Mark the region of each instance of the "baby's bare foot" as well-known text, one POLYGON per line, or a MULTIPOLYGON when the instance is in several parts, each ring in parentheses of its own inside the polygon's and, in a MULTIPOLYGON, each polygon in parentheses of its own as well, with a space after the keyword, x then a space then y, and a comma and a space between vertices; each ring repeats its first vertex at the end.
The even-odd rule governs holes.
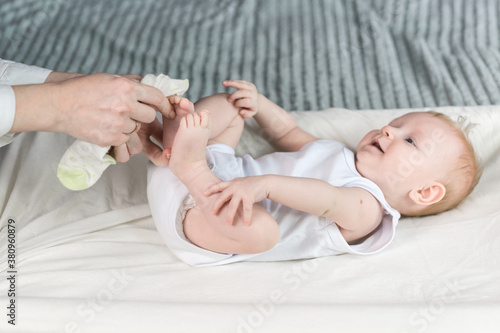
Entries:
POLYGON ((181 119, 188 114, 194 112, 194 106, 192 102, 185 98, 177 96, 171 96, 167 98, 173 107, 176 113, 176 117, 172 119, 163 117, 163 146, 166 148, 171 148, 178 129, 181 119))
POLYGON ((205 156, 205 150, 210 134, 209 110, 203 110, 200 112, 195 112, 187 114, 180 120, 178 130, 173 142, 172 148, 172 152, 169 165, 173 173, 182 181, 185 176, 189 176, 199 168, 207 168, 205 156))

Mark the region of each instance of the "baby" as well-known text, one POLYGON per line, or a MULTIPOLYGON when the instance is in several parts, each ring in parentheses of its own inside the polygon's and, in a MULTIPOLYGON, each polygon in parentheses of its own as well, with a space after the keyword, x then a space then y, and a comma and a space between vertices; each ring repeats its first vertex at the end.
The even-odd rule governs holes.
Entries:
POLYGON ((470 193, 479 180, 480 168, 471 145, 464 134, 452 120, 435 112, 413 112, 395 119, 381 129, 368 132, 358 145, 355 154, 337 141, 319 139, 301 129, 288 113, 259 93, 253 84, 245 81, 230 80, 222 83, 237 90, 231 94, 218 94, 204 98, 193 104, 183 97, 169 97, 178 115, 175 119, 164 119, 163 147, 172 147, 169 168, 150 165, 148 175, 148 198, 157 228, 171 250, 182 260, 192 265, 215 265, 245 260, 260 261, 293 260, 345 253, 370 254, 378 252, 392 241, 400 214, 413 216, 439 213, 455 207, 470 193), (278 152, 255 159, 249 156, 235 157, 235 149, 242 132, 245 118, 254 117, 278 152))

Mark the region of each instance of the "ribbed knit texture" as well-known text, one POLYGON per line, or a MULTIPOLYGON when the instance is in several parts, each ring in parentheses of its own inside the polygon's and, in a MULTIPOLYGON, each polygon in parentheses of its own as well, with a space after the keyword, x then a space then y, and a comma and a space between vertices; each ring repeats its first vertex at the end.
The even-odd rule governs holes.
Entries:
POLYGON ((500 102, 500 62, 499 33, 500 0, 219 0, 142 0, 85 1, 77 0, 5 0, 0 3, 0 58, 8 59, 58 70, 86 73, 99 72, 147 74, 163 72, 174 78, 190 78, 190 89, 187 95, 192 100, 224 90, 220 83, 224 79, 244 79, 254 82, 262 93, 288 110, 314 110, 336 107, 367 109, 496 104, 500 102))

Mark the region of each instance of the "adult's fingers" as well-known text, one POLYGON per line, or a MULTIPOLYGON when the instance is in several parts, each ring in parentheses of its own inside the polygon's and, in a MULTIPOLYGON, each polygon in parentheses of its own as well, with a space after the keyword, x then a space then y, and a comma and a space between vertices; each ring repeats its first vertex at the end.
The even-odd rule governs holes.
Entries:
POLYGON ((163 150, 155 143, 151 139, 151 137, 155 138, 158 142, 162 142, 163 132, 163 126, 159 121, 155 119, 154 121, 148 124, 142 124, 141 128, 137 134, 142 144, 142 151, 155 165, 160 166, 169 166, 169 156, 171 152, 170 148, 163 150))
POLYGON ((143 149, 142 143, 137 133, 134 133, 130 135, 130 139, 129 140, 126 144, 127 150, 130 156, 132 156, 140 153, 143 149))
POLYGON ((117 161, 122 163, 126 162, 130 159, 130 155, 127 149, 127 148, 126 144, 121 144, 121 145, 113 147, 113 152, 112 154, 116 160, 117 161))
MULTIPOLYGON (((136 97, 139 102, 149 105, 155 108, 163 115, 170 118, 175 118, 175 112, 173 108, 164 95, 160 90, 151 86, 139 83, 136 92, 136 97)), ((148 121, 151 122, 152 120, 148 121)))
POLYGON ((140 139, 137 133, 134 133, 130 135, 129 139, 126 143, 113 147, 113 154, 115 159, 119 162, 123 163, 129 161, 130 157, 139 153, 142 151, 142 144, 140 139))
POLYGON ((142 142, 148 141, 149 140, 151 136, 159 142, 162 142, 163 138, 163 126, 160 122, 159 120, 155 119, 153 122, 145 124, 141 124, 141 128, 138 132, 138 134, 142 142))
POLYGON ((126 127, 130 128, 124 132, 124 134, 131 135, 136 133, 140 130, 141 126, 141 122, 131 119, 130 119, 129 123, 131 124, 126 127))
POLYGON ((148 157, 151 162, 157 166, 168 166, 169 162, 170 148, 163 150, 150 140, 143 142, 143 150, 144 154, 148 157))
POLYGON ((134 107, 131 112, 130 117, 132 120, 135 120, 142 123, 150 123, 155 120, 156 116, 156 110, 152 107, 149 105, 139 102, 134 106, 134 107))

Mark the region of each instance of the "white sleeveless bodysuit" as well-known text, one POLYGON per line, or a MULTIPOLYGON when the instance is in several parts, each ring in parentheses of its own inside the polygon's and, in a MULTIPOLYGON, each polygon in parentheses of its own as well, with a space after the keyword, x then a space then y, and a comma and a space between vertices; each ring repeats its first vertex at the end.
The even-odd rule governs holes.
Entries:
POLYGON ((273 261, 312 258, 345 253, 362 254, 373 254, 383 249, 392 241, 400 214, 387 203, 380 189, 371 181, 361 176, 356 170, 354 154, 341 143, 329 140, 318 140, 304 146, 300 151, 271 153, 255 159, 248 155, 237 157, 231 147, 221 144, 211 145, 206 148, 207 163, 214 173, 223 180, 230 180, 237 177, 272 174, 320 179, 338 187, 360 187, 370 192, 380 203, 384 209, 384 215, 378 228, 374 233, 360 244, 350 245, 344 240, 336 223, 324 217, 320 217, 296 210, 267 199, 259 203, 275 218, 280 228, 280 239, 277 245, 268 251, 258 254, 239 255, 215 253, 198 247, 187 240, 182 230, 182 215, 188 191, 180 181, 173 175, 168 167, 157 167, 150 164, 148 170, 148 198, 154 220, 158 230, 174 254, 192 266, 217 265, 240 261, 273 261))

